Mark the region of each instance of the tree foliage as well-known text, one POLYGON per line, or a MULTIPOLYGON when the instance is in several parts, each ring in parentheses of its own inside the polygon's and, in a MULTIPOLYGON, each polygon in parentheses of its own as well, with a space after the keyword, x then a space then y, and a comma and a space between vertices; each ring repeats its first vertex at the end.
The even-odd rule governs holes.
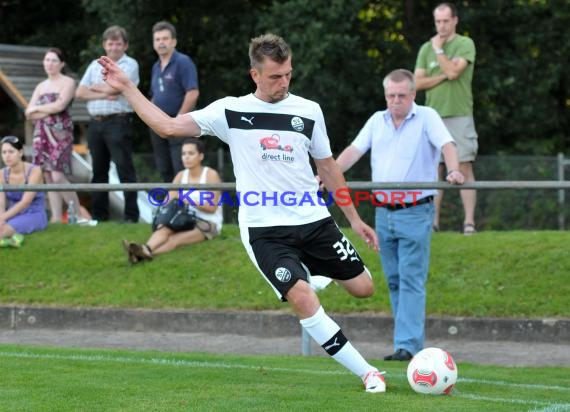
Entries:
POLYGON ((101 24, 97 14, 93 14, 84 9, 77 0, 58 0, 57 4, 40 0, 5 0, 0 3, 0 43, 38 46, 52 46, 61 48, 67 56, 68 66, 75 70, 80 64, 80 52, 86 45, 86 34, 99 29, 101 24))
POLYGON ((545 155, 569 149, 570 111, 570 74, 568 70, 570 51, 570 42, 568 36, 570 24, 570 3, 564 0, 544 1, 497 1, 491 0, 482 2, 476 7, 465 9, 464 26, 468 28, 478 47, 478 59, 474 81, 477 122, 480 135, 488 147, 482 149, 487 153, 519 153, 545 155))
MULTIPOLYGON (((242 95, 254 89, 248 73, 247 46, 251 38, 267 31, 274 31, 284 36, 292 46, 294 54, 293 92, 318 101, 322 105, 335 153, 347 145, 372 113, 385 107, 381 82, 384 75, 392 69, 403 67, 413 71, 417 49, 434 33, 432 13, 435 2, 424 0, 289 0, 285 1, 255 0, 186 1, 174 0, 158 4, 149 0, 59 0, 56 4, 37 0, 6 0, 0 4, 0 42, 44 46, 58 46, 68 51, 71 68, 80 72, 95 57, 101 53, 101 32, 110 24, 124 25, 130 35, 130 54, 138 60, 141 67, 141 90, 147 91, 151 66, 156 59, 151 40, 151 27, 157 20, 173 21, 178 30, 178 49, 192 56, 198 66, 200 81, 200 107, 226 95, 242 95)), ((570 3, 565 0, 463 0, 457 2, 460 20, 458 31, 473 38, 478 49, 474 80, 475 114, 481 153, 551 154, 569 149, 570 109, 568 61, 570 54, 570 3)), ((142 145, 148 140, 145 135, 139 139, 142 145)))

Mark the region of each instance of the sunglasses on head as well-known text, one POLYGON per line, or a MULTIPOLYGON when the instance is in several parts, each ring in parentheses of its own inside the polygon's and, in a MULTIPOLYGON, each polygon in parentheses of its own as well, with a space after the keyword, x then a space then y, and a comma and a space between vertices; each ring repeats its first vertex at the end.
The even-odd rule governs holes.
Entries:
POLYGON ((19 144, 20 141, 18 137, 14 136, 7 136, 3 137, 0 143, 2 144, 7 143, 15 144, 19 144))

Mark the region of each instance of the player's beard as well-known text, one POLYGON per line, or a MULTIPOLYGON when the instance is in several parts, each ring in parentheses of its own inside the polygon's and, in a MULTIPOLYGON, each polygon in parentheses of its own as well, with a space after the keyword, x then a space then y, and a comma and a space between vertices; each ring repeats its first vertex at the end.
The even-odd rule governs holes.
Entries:
POLYGON ((271 103, 275 103, 280 101, 284 99, 288 96, 288 89, 284 89, 274 93, 271 97, 271 103))

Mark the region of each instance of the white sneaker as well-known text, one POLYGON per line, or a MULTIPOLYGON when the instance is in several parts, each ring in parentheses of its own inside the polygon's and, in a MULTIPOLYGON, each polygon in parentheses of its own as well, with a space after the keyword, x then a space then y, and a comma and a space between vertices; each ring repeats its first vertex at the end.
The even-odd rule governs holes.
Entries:
POLYGON ((368 372, 363 379, 363 382, 365 387, 365 391, 371 393, 381 393, 386 392, 386 385, 384 377, 385 372, 380 372, 376 370, 371 370, 373 371, 368 372))
POLYGON ((77 223, 78 225, 83 226, 88 226, 92 227, 97 226, 98 222, 97 220, 90 220, 83 218, 78 218, 77 223))

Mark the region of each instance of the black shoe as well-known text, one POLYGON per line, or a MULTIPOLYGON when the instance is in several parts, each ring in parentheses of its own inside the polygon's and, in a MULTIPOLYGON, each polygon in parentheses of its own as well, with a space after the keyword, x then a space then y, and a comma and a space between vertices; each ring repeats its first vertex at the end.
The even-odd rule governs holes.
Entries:
POLYGON ((397 349, 396 352, 390 355, 384 357, 385 362, 386 361, 393 361, 391 360, 398 361, 407 361, 411 360, 413 356, 411 353, 404 349, 397 349))

